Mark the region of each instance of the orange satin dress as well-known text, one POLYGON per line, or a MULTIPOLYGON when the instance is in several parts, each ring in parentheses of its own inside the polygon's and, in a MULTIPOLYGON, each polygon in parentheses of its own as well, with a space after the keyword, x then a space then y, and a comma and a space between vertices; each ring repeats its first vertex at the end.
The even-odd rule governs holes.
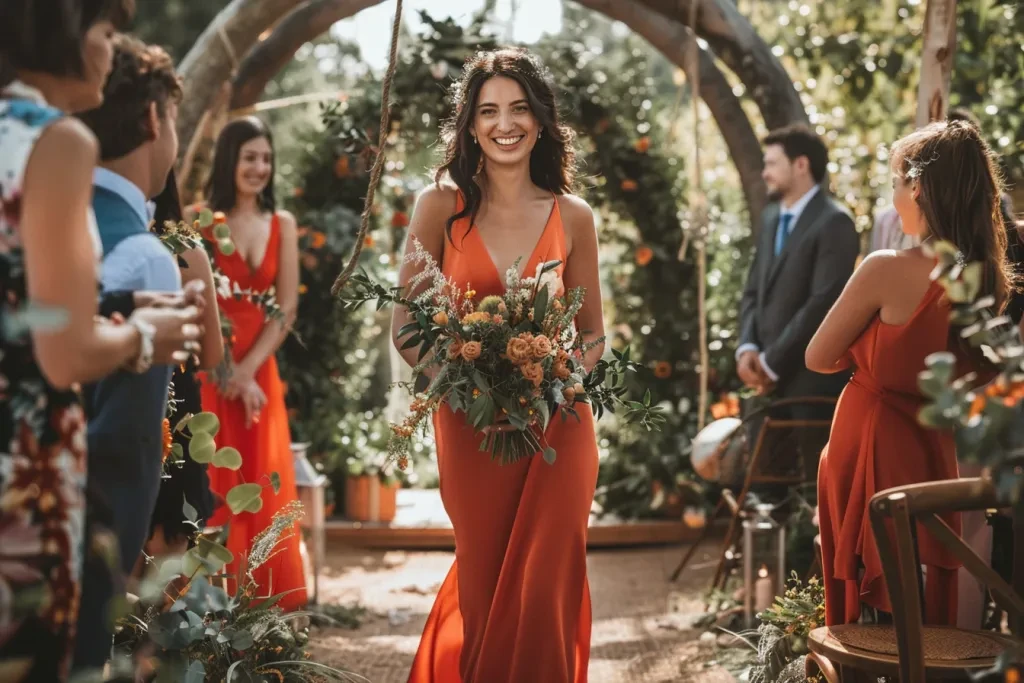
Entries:
MULTIPOLYGON (((221 429, 215 438, 218 448, 229 446, 236 448, 243 457, 241 470, 212 467, 208 470, 211 489, 217 497, 224 497, 231 488, 240 483, 258 483, 264 485, 262 508, 256 513, 245 512, 232 516, 226 505, 219 506, 210 521, 210 525, 230 524, 227 547, 237 559, 228 566, 228 573, 234 577, 241 556, 246 554, 254 537, 270 525, 274 514, 288 503, 298 499, 284 391, 275 358, 272 354, 254 376, 268 401, 257 422, 247 429, 243 403, 238 399, 228 399, 221 394, 212 378, 204 378, 202 389, 202 408, 218 415, 221 429), (269 485, 269 475, 273 472, 280 474, 281 486, 277 495, 269 485)), ((306 605, 305 575, 299 547, 300 531, 297 524, 290 537, 277 546, 276 553, 253 573, 262 597, 290 591, 278 604, 288 611, 306 605)), ((264 291, 275 285, 280 255, 280 225, 276 214, 271 218, 271 230, 263 262, 254 271, 236 250, 230 257, 216 251, 216 265, 231 281, 243 290, 264 291)), ((241 361, 258 338, 266 322, 264 310, 247 299, 217 297, 220 313, 232 321, 234 335, 233 360, 241 361)))
MULTIPOLYGON (((903 485, 959 478, 953 434, 923 427, 916 417, 925 400, 917 385, 917 376, 925 367, 925 358, 932 353, 948 350, 949 308, 940 285, 933 282, 910 319, 902 325, 885 324, 877 316, 851 347, 855 372, 838 401, 830 436, 819 465, 818 498, 827 626, 857 622, 861 615, 861 603, 886 612, 892 612, 867 507, 872 496, 879 491, 903 485)), ((958 560, 921 526, 917 527, 921 563, 926 566, 926 624, 956 624, 958 560)), ((943 518, 958 534, 961 525, 958 513, 943 518)))
MULTIPOLYGON (((593 416, 588 406, 579 411, 580 420, 553 418, 545 436, 558 455, 551 466, 539 454, 507 466, 492 461, 489 453, 478 451, 482 436, 466 423, 465 415, 444 407, 435 414, 434 425, 442 501, 454 527, 456 558, 431 610, 409 678, 410 683, 586 683, 591 631, 591 602, 586 570, 586 542, 589 514, 596 486, 598 456, 593 416)), ((441 270, 463 288, 469 282, 479 298, 504 292, 504 277, 495 267, 476 227, 470 231, 468 218, 454 223, 451 242, 446 239, 441 270)), ((541 237, 523 267, 523 274, 532 275, 540 262, 554 260, 566 261, 566 241, 557 198, 541 237)))

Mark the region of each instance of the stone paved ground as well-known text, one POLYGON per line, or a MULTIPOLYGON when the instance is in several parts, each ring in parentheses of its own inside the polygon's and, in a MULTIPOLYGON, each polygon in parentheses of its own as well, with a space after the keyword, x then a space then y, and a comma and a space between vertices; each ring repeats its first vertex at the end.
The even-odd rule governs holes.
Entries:
MULTIPOLYGON (((698 647, 699 632, 689 628, 690 617, 701 610, 700 598, 712 571, 709 559, 687 571, 677 584, 669 584, 667 577, 679 557, 679 548, 600 550, 589 554, 589 573, 594 607, 590 683, 732 683, 733 675, 712 661, 723 654, 698 647)), ((437 589, 452 564, 451 552, 385 552, 338 550, 329 553, 327 574, 321 583, 322 602, 348 604, 359 602, 371 611, 358 631, 328 629, 314 632, 312 647, 313 660, 360 674, 372 683, 404 683, 418 642, 418 638, 437 589)))

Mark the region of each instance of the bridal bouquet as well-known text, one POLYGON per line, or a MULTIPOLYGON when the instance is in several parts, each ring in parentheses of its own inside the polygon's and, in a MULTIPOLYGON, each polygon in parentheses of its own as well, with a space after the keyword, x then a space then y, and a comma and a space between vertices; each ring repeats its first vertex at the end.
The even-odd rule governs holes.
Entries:
POLYGON ((398 332, 403 350, 418 347, 418 360, 411 389, 415 396, 409 416, 400 424, 393 424, 389 453, 404 469, 412 438, 442 403, 466 414, 468 423, 485 434, 480 448, 505 464, 539 453, 551 464, 557 455, 544 438, 546 429, 553 416, 578 418, 577 404, 590 404, 596 417, 622 407, 628 420, 639 422, 649 430, 658 428, 664 419, 646 391, 643 401, 624 401, 626 375, 639 367, 629 359, 629 351, 614 351, 614 361, 600 360, 589 374, 582 365, 586 353, 604 340, 585 343, 573 324, 586 296, 582 286, 566 292, 556 271, 559 260, 540 264, 533 276, 520 277, 517 263, 506 272, 505 294, 485 297, 477 303, 470 283, 464 291, 446 277, 431 256, 416 239, 407 260, 423 268, 409 283, 409 292, 426 285, 422 292, 409 299, 401 288, 388 288, 374 282, 363 273, 354 274, 344 300, 349 306, 376 300, 379 308, 389 303, 407 307, 411 321, 398 332), (506 422, 506 429, 486 429, 506 422))

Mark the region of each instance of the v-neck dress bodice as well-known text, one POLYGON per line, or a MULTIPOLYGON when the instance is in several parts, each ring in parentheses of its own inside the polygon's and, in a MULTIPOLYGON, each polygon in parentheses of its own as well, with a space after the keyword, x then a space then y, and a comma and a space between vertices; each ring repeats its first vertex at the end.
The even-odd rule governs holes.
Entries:
MULTIPOLYGON (((442 501, 453 525, 456 547, 454 564, 442 586, 428 619, 409 679, 410 683, 487 683, 529 681, 548 683, 586 683, 591 631, 591 604, 586 572, 586 542, 588 522, 596 484, 598 456, 593 416, 588 408, 579 411, 580 420, 554 418, 545 437, 559 455, 552 466, 536 455, 511 465, 501 465, 479 450, 482 436, 466 423, 465 414, 443 406, 433 417, 442 501)), ((441 268, 461 288, 470 287, 476 291, 476 299, 505 292, 505 274, 498 272, 477 228, 471 228, 469 219, 455 222, 450 241, 446 237, 441 268)), ((539 263, 560 259, 559 274, 564 274, 567 248, 557 197, 540 239, 521 268, 525 276, 533 276, 539 263)))

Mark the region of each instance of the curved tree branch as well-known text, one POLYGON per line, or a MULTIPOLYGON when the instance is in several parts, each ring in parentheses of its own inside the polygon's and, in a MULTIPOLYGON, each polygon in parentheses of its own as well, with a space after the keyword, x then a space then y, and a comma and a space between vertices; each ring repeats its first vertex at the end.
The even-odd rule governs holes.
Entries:
POLYGON ((223 84, 231 78, 232 71, 239 66, 239 61, 257 41, 260 34, 298 4, 301 0, 234 0, 217 15, 182 61, 177 69, 183 80, 184 94, 179 110, 177 128, 183 151, 187 148, 205 111, 211 107, 223 84))
MULTIPOLYGON (((721 132, 738 171, 754 229, 759 225, 758 218, 766 202, 767 191, 761 176, 763 165, 760 143, 747 116, 725 77, 717 67, 712 54, 705 50, 700 50, 699 74, 700 96, 711 112, 721 132)), ((691 68, 688 53, 694 39, 694 33, 681 23, 669 19, 633 0, 575 0, 580 4, 600 11, 610 18, 620 21, 646 40, 671 62, 688 72, 691 68)))
POLYGON ((267 39, 257 44, 246 54, 233 81, 233 93, 230 107, 233 111, 255 105, 269 81, 284 68, 303 44, 328 31, 333 24, 351 16, 367 8, 381 3, 385 0, 309 0, 293 10, 278 24, 267 39))
MULTIPOLYGON (((684 25, 688 24, 691 2, 699 2, 697 26, 692 28, 699 36, 707 41, 714 52, 740 79, 756 103, 768 128, 772 129, 793 123, 808 121, 806 112, 790 77, 768 46, 745 17, 741 14, 730 0, 636 0, 648 8, 684 25)), ((613 5, 619 5, 621 0, 599 0, 600 11, 611 15, 613 5)))

